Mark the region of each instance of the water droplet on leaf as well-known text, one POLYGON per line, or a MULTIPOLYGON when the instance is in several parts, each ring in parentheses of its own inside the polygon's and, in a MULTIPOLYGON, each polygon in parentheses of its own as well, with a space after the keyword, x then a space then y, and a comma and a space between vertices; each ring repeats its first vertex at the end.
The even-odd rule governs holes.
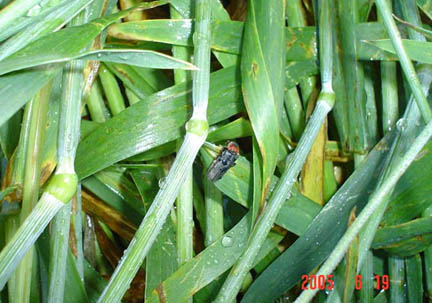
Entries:
POLYGON ((232 238, 228 236, 224 236, 222 239, 222 246, 227 247, 231 247, 233 243, 233 242, 232 238))

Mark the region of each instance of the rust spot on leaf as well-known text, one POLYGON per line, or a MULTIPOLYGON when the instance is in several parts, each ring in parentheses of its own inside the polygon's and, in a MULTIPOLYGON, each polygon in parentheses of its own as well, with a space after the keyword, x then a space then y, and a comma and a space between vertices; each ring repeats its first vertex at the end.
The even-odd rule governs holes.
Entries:
POLYGON ((128 80, 133 84, 135 84, 134 82, 127 73, 127 72, 122 69, 118 67, 115 69, 121 74, 128 80))
POLYGON ((159 300, 160 298, 160 303, 166 303, 167 301, 167 300, 164 288, 162 284, 160 284, 156 289, 156 290, 158 294, 159 300))
POLYGON ((253 78, 256 80, 257 79, 258 67, 257 63, 255 62, 253 62, 252 65, 252 70, 253 78))
POLYGON ((414 161, 418 161, 422 159, 428 152, 428 149, 423 149, 425 150, 420 151, 417 156, 416 156, 414 161))

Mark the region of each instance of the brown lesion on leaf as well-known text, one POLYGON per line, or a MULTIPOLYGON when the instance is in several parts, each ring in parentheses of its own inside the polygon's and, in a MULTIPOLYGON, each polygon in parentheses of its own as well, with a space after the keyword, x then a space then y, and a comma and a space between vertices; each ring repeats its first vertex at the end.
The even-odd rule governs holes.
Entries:
POLYGON ((117 66, 116 71, 117 71, 125 77, 129 81, 133 84, 135 84, 134 82, 129 76, 126 72, 117 66))
POLYGON ((293 29, 294 28, 288 27, 287 30, 290 36, 288 37, 286 37, 286 48, 289 49, 297 42, 297 38, 295 33, 293 29))
POLYGON ((84 190, 80 193, 82 193, 82 205, 83 211, 99 219, 107 225, 111 229, 123 238, 130 241, 138 228, 131 222, 122 214, 116 210, 112 207, 105 203, 93 194, 84 190))
POLYGON ((252 62, 252 71, 253 77, 256 81, 257 77, 258 69, 258 64, 256 62, 252 62))
POLYGON ((418 161, 422 159, 423 157, 427 155, 428 151, 428 149, 424 149, 418 153, 414 160, 414 161, 418 161))
POLYGON ((39 185, 40 187, 44 185, 45 183, 49 178, 52 174, 55 168, 57 163, 54 161, 48 161, 44 163, 43 164, 41 168, 41 172, 39 185))
POLYGON ((162 303, 166 303, 167 301, 167 299, 165 291, 163 284, 160 284, 156 289, 159 299, 159 302, 162 303))
MULTIPOLYGON (((119 31, 117 24, 111 24, 107 29, 107 35, 111 37, 118 38, 118 39, 131 40, 135 39, 137 38, 133 35, 132 34, 123 32, 121 29, 119 31)), ((144 30, 145 28, 146 27, 141 28, 144 30)))

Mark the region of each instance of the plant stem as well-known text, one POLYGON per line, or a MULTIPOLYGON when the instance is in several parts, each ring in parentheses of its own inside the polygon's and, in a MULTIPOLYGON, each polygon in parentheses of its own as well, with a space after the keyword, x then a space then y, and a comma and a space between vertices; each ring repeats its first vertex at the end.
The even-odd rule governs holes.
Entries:
POLYGON ((360 270, 363 282, 362 287, 360 290, 359 301, 361 303, 368 303, 373 302, 374 293, 373 260, 373 255, 371 250, 369 250, 366 254, 365 260, 360 270))
MULTIPOLYGON (((10 183, 19 188, 20 192, 17 199, 20 199, 23 185, 27 147, 28 146, 31 121, 31 101, 25 107, 22 122, 22 126, 20 132, 19 143, 16 149, 15 155, 13 159, 13 169, 10 183)), ((5 228, 5 235, 6 243, 10 242, 20 225, 20 216, 18 213, 17 215, 13 215, 6 219, 5 228)), ((15 272, 12 276, 8 283, 9 298, 18 297, 17 291, 16 282, 19 277, 18 272, 15 272)))
POLYGON ((212 182, 208 179, 207 174, 204 174, 203 179, 205 198, 206 225, 205 228, 205 247, 210 245, 224 234, 224 228, 223 224, 224 222, 223 213, 222 194, 212 182))
POLYGON ((305 123, 305 115, 301 101, 296 87, 288 89, 285 93, 285 99, 284 97, 286 112, 287 112, 291 128, 294 135, 295 140, 299 140, 304 129, 305 123))
MULTIPOLYGON (((390 193, 387 202, 382 203, 371 217, 361 232, 360 239, 358 269, 362 266, 363 259, 372 242, 374 236, 389 201, 390 193)), ((392 170, 402 154, 407 150, 405 145, 407 138, 412 134, 408 132, 404 135, 398 132, 397 137, 392 145, 391 150, 388 157, 387 170, 388 171, 392 170)), ((402 1, 402 9, 406 19, 411 23, 415 24, 419 24, 419 16, 415 4, 410 6, 406 5, 408 2, 402 1)), ((430 75, 431 73, 430 66, 422 65, 423 68, 420 70, 419 75, 421 75, 421 83, 424 94, 428 94, 431 81, 430 75)), ((410 121, 417 118, 411 118, 417 110, 416 103, 410 104, 416 100, 412 97, 403 118, 402 123, 406 120, 410 121)), ((410 37, 413 39, 419 39, 421 42, 425 38, 417 34, 410 37)), ((380 182, 386 178, 386 175, 382 175, 380 182)))
POLYGON ((63 101, 61 110, 60 119, 58 143, 58 164, 55 174, 51 179, 45 191, 37 205, 23 223, 5 248, 0 252, 0 289, 2 289, 10 276, 22 258, 39 236, 58 210, 66 203, 68 203, 76 191, 78 180, 74 168, 74 160, 79 139, 80 119, 81 121, 80 108, 83 62, 79 61, 73 61, 65 65, 63 79, 63 92, 62 97, 63 101))
POLYGON ((390 286, 389 291, 390 289, 390 299, 392 303, 402 303, 406 302, 405 287, 405 263, 403 258, 398 257, 394 256, 390 256, 388 259, 388 271, 391 278, 389 282, 390 286))
MULTIPOLYGON (((301 0, 296 0, 286 4, 286 13, 288 26, 293 27, 307 27, 306 19, 303 8, 301 0)), ((312 76, 307 78, 300 81, 300 87, 302 95, 303 105, 304 109, 308 109, 308 102, 315 88, 316 82, 316 77, 312 76)), ((298 98, 298 92, 297 95, 298 98)))
POLYGON ((126 87, 125 88, 126 94, 128 98, 128 100, 130 105, 137 103, 141 100, 140 99, 133 91, 126 87))
POLYGON ((243 280, 251 268, 252 263, 272 226, 280 209, 290 194, 292 187, 296 181, 312 145, 324 121, 326 116, 332 107, 331 103, 334 96, 330 93, 322 92, 319 98, 315 109, 310 119, 295 151, 293 152, 291 160, 280 179, 267 205, 264 209, 249 237, 246 249, 233 267, 224 284, 214 302, 215 303, 231 302, 236 296, 241 286, 243 280))
MULTIPOLYGON (((398 96, 396 66, 396 62, 384 62, 384 61, 380 63, 381 67, 382 89, 382 114, 382 123, 383 133, 386 134, 392 130, 397 120, 399 115, 398 102, 398 96)), ((380 13, 378 15, 378 20, 382 22, 382 17, 380 13)), ((387 0, 390 8, 392 7, 391 2, 387 0)))
POLYGON ((252 266, 253 261, 257 255, 264 241, 274 222, 279 211, 286 199, 290 196, 292 187, 297 180, 297 177, 301 170, 309 152, 322 125, 327 115, 334 105, 335 96, 332 87, 332 39, 329 1, 324 1, 321 6, 320 11, 320 23, 321 33, 328 38, 320 40, 321 73, 322 85, 322 90, 319 96, 315 109, 295 150, 290 156, 287 166, 272 194, 270 199, 257 221, 249 237, 245 250, 234 265, 217 296, 213 303, 221 303, 232 302, 235 298, 240 289, 242 283, 252 266))
MULTIPOLYGON (((366 119, 366 101, 363 63, 357 59, 357 54, 359 46, 355 36, 355 27, 359 20, 358 1, 337 1, 340 24, 340 30, 342 53, 342 64, 344 72, 345 82, 347 96, 348 116, 349 132, 348 141, 349 147, 354 153, 364 154, 368 151, 370 139, 368 135, 366 119)), ((320 34, 320 38, 326 39, 328 38, 320 34)))
POLYGON ((64 203, 48 192, 45 192, 40 200, 37 204, 28 218, 19 228, 11 240, 3 249, 0 254, 0 290, 3 288, 10 276, 18 265, 21 260, 57 212, 59 210, 64 206, 64 203))
POLYGON ((96 79, 93 84, 88 95, 87 100, 87 104, 90 116, 94 122, 102 123, 109 119, 110 115, 106 107, 102 96, 102 92, 101 87, 98 80, 96 79))
MULTIPOLYGON (((193 258, 194 251, 193 250, 193 230, 194 226, 193 215, 193 172, 192 167, 188 169, 186 180, 181 188, 176 202, 177 208, 177 254, 179 267, 193 258)), ((172 50, 174 57, 186 61, 190 61, 192 53, 192 49, 184 46, 173 46, 172 50)), ((192 77, 192 73, 188 71, 179 69, 174 71, 174 76, 175 84, 191 81, 192 77)), ((172 6, 170 8, 171 18, 174 19, 183 18, 172 6)), ((192 296, 186 301, 191 303, 194 301, 192 296)), ((179 145, 181 140, 177 140, 179 145)))
MULTIPOLYGON (((49 98, 51 90, 51 83, 38 92, 29 105, 31 114, 30 119, 30 124, 27 148, 25 155, 25 165, 23 189, 23 197, 20 216, 21 225, 29 215, 37 202, 39 194, 40 166, 41 165, 42 153, 46 128, 46 121, 48 110, 49 98)), ((31 248, 23 259, 16 272, 16 280, 15 298, 16 302, 30 302, 30 294, 33 259, 33 248, 31 248)))
POLYGON ((420 254, 416 254, 405 258, 406 276, 406 286, 407 292, 408 302, 422 302, 424 294, 423 287, 423 278, 422 259, 420 254))
POLYGON ((72 223, 74 228, 76 243, 76 264, 78 272, 82 281, 84 281, 84 264, 83 241, 83 233, 82 222, 83 218, 82 217, 82 207, 81 186, 81 182, 79 182, 78 185, 77 193, 75 197, 72 201, 72 214, 73 212, 72 223))
POLYGON ((422 115, 425 122, 429 122, 432 117, 432 112, 430 108, 425 95, 422 89, 414 67, 405 50, 402 43, 401 37, 394 20, 393 19, 392 13, 387 0, 376 0, 376 4, 381 14, 385 26, 394 48, 398 57, 403 70, 422 115))
POLYGON ((194 225, 193 216, 193 180, 192 167, 187 173, 186 179, 179 193, 177 200, 177 246, 178 262, 179 266, 180 266, 188 261, 193 258, 193 229, 194 225))
POLYGON ((186 136, 174 162, 165 180, 124 255, 99 299, 98 302, 120 302, 123 296, 157 236, 169 212, 174 201, 186 179, 198 152, 204 142, 208 132, 207 111, 209 87, 210 57, 210 19, 211 13, 209 0, 197 0, 195 3, 196 7, 195 40, 194 38, 195 47, 194 51, 195 65, 200 69, 194 72, 192 98, 193 96, 193 114, 186 126, 186 136))
POLYGON ((125 104, 121 93, 120 88, 114 75, 102 64, 99 70, 99 77, 101 81, 111 112, 114 117, 116 115, 125 109, 125 104))
POLYGON ((64 299, 64 292, 66 273, 65 269, 68 251, 68 246, 70 222, 71 203, 69 203, 61 209, 54 218, 52 226, 50 255, 49 274, 50 282, 49 280, 48 298, 47 302, 50 303, 62 302, 64 299))
MULTIPOLYGON (((57 175, 62 173, 75 174, 74 163, 76 151, 79 140, 81 115, 80 115, 83 81, 84 61, 72 61, 66 64, 63 75, 62 98, 64 101, 61 110, 59 133, 58 162, 58 166, 55 174, 57 175)), ((56 216, 52 231, 53 235, 52 242, 52 250, 50 256, 50 282, 48 294, 48 303, 61 302, 64 298, 64 291, 66 275, 66 268, 69 244, 68 242, 69 238, 71 209, 71 201, 56 216)), ((88 8, 72 20, 70 24, 71 26, 83 24, 88 21, 88 8)), ((75 193, 78 184, 75 182, 72 194, 69 198, 69 201, 75 193)))
MULTIPOLYGON (((379 188, 373 192, 368 203, 357 218, 342 237, 329 257, 324 263, 320 269, 316 274, 317 276, 330 274, 342 259, 351 242, 355 237, 369 218, 386 199, 387 195, 391 192, 401 176, 402 176, 419 153, 432 136, 432 122, 430 122, 416 139, 402 159, 398 162, 379 188)), ((303 291, 301 295, 296 299, 295 303, 305 303, 310 301, 318 290, 314 290, 310 289, 303 291)))

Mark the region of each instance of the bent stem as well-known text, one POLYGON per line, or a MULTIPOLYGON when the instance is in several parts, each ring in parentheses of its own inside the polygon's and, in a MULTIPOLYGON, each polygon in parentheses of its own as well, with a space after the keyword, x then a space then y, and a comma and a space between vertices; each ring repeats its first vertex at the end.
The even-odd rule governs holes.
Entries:
MULTIPOLYGON (((382 184, 382 186, 373 193, 370 198, 368 203, 354 222, 347 230, 327 260, 322 266, 316 275, 328 275, 335 269, 344 256, 350 244, 370 217, 386 199, 387 195, 391 192, 398 181, 408 168, 422 149, 432 136, 432 122, 429 122, 425 128, 417 138, 404 156, 392 172, 390 172, 387 178, 382 184)), ((318 290, 309 288, 303 291, 301 295, 296 299, 295 303, 305 303, 311 300, 318 290)))
POLYGON ((195 34, 198 38, 193 40, 195 44, 194 57, 199 70, 194 72, 192 93, 193 99, 193 114, 186 126, 186 135, 183 143, 171 168, 160 189, 124 255, 99 299, 98 302, 120 302, 157 236, 163 225, 174 201, 184 183, 199 150, 205 141, 208 131, 207 112, 209 85, 210 59, 210 0, 196 0, 196 27, 195 34))

